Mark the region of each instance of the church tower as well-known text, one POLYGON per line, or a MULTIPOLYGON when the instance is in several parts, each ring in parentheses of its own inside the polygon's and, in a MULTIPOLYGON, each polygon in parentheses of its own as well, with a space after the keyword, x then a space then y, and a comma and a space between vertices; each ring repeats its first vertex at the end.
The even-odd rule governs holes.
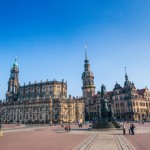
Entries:
POLYGON ((6 101, 14 101, 18 99, 19 84, 19 78, 18 80, 19 73, 19 69, 17 61, 17 58, 15 58, 15 62, 14 62, 10 72, 10 77, 8 83, 8 90, 6 94, 6 101))
POLYGON ((91 70, 90 72, 90 67, 89 61, 87 58, 86 48, 85 50, 85 59, 84 63, 85 61, 84 67, 84 71, 82 75, 83 86, 82 87, 82 92, 83 98, 89 98, 95 95, 95 91, 94 80, 94 76, 92 72, 91 70))

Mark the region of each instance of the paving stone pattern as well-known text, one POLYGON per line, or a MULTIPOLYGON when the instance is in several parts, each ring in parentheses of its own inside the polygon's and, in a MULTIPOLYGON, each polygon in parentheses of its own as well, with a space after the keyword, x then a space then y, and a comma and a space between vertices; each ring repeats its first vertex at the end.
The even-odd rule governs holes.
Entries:
POLYGON ((3 137, 0 137, 0 150, 43 150, 70 150, 72 149, 79 144, 89 136, 89 134, 75 134, 65 133, 63 129, 62 132, 58 133, 53 132, 46 128, 47 129, 32 130, 32 129, 24 131, 14 132, 5 132, 3 137))
POLYGON ((39 126, 33 125, 25 127, 15 128, 14 125, 10 126, 5 125, 5 129, 4 127, 3 130, 4 133, 2 137, 0 137, 0 150, 43 150, 41 149, 48 150, 149 150, 150 148, 150 123, 146 123, 143 125, 139 124, 135 124, 136 128, 135 129, 135 135, 127 135, 129 134, 123 135, 123 134, 122 130, 101 130, 97 131, 93 130, 92 131, 88 129, 88 126, 83 126, 83 128, 79 130, 78 126, 72 125, 71 126, 71 132, 65 132, 64 128, 63 128, 59 126, 39 126))

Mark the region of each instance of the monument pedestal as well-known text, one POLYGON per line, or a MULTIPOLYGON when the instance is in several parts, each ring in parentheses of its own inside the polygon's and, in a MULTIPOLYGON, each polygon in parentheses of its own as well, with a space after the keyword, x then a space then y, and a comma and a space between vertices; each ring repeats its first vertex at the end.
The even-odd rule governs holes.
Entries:
POLYGON ((115 129, 120 128, 120 127, 117 122, 111 121, 113 122, 103 121, 99 121, 95 123, 92 128, 97 129, 107 129, 105 128, 115 129))
POLYGON ((103 129, 107 128, 106 129, 110 128, 111 129, 120 128, 120 127, 117 122, 114 121, 113 110, 112 112, 111 104, 108 105, 108 100, 106 98, 106 88, 102 83, 101 90, 101 99, 100 103, 101 105, 101 109, 98 109, 97 115, 98 117, 96 118, 98 118, 97 122, 94 123, 93 126, 94 129, 103 129))

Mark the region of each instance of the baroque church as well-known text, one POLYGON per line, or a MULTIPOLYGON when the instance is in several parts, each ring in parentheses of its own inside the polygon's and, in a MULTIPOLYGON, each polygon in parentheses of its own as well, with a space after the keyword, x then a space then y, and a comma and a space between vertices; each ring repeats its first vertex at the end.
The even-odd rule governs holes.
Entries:
POLYGON ((82 98, 74 97, 73 98, 70 94, 68 98, 67 97, 67 82, 64 82, 64 80, 60 81, 56 81, 55 78, 53 81, 49 81, 37 83, 30 83, 27 85, 20 86, 19 81, 19 69, 18 64, 16 58, 15 61, 11 69, 10 73, 10 77, 8 83, 8 90, 6 94, 6 102, 1 103, 2 117, 2 121, 6 122, 7 123, 19 122, 24 123, 47 123, 51 124, 56 123, 64 123, 69 122, 69 123, 78 121, 83 122, 84 122, 84 102, 82 98))

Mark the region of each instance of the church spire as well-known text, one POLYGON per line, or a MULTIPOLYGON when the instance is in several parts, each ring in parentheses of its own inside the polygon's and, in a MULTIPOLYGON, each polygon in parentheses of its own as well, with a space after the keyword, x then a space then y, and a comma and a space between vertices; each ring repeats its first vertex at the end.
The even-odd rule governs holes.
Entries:
POLYGON ((125 69, 125 79, 124 86, 128 86, 132 84, 129 80, 128 77, 126 70, 126 66, 125 69))
POLYGON ((87 50, 86 52, 87 46, 85 44, 85 60, 87 60, 87 50))
POLYGON ((125 80, 128 81, 128 76, 126 70, 126 66, 125 68, 125 80))
POLYGON ((13 67, 18 67, 17 59, 17 55, 15 58, 15 62, 13 63, 13 67))
POLYGON ((84 63, 85 61, 84 67, 85 71, 90 71, 90 67, 89 60, 87 58, 87 50, 86 52, 87 46, 85 44, 85 59, 84 63))

